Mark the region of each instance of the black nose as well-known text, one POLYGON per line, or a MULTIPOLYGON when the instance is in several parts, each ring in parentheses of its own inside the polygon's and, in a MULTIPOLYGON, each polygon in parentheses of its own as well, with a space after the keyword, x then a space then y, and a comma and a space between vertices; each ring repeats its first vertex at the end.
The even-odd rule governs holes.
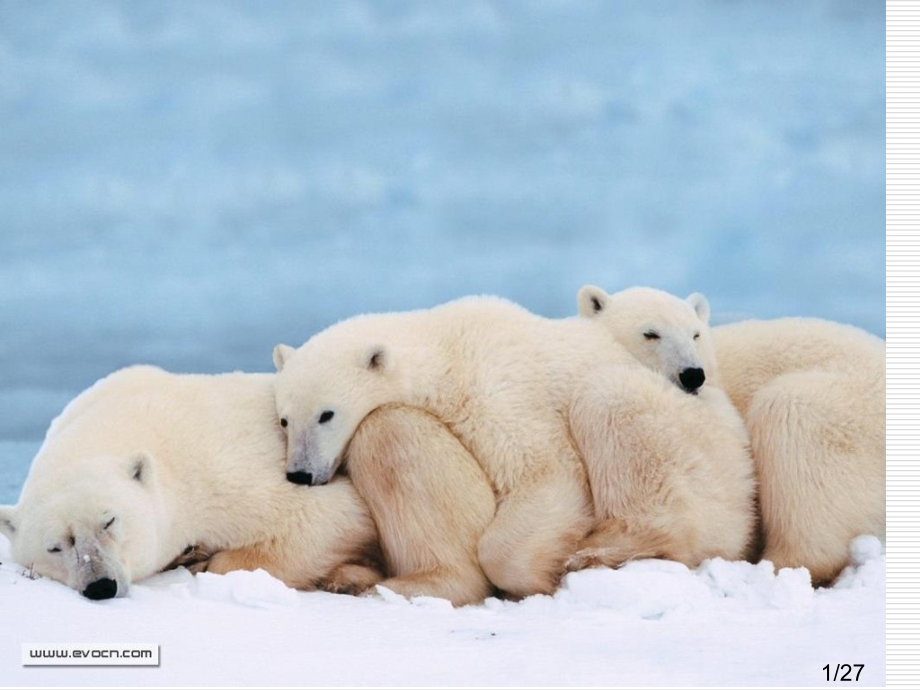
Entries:
POLYGON ((108 578, 102 578, 88 584, 81 594, 87 598, 93 600, 101 600, 115 597, 117 592, 117 584, 115 580, 108 578))
POLYGON ((289 472, 286 475, 287 480, 298 485, 312 485, 313 476, 312 473, 301 471, 289 472))
POLYGON ((682 386, 689 392, 694 392, 702 386, 705 381, 705 374, 703 368, 687 368, 680 372, 679 379, 682 386))

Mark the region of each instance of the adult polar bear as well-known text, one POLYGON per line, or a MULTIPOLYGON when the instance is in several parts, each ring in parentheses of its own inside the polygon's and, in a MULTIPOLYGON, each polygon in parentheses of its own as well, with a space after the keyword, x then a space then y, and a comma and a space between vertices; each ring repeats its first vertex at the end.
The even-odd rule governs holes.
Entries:
POLYGON ((617 341, 641 361, 690 392, 704 391, 703 383, 724 388, 744 418, 750 434, 760 488, 761 511, 766 542, 763 556, 779 567, 808 567, 816 584, 832 580, 847 563, 849 542, 861 533, 885 536, 885 341, 854 327, 812 318, 788 318, 764 321, 749 320, 709 329, 709 303, 698 292, 684 300, 652 288, 630 288, 611 295, 596 286, 584 286, 578 293, 579 314, 604 324, 617 341))
MULTIPOLYGON (((296 483, 323 484, 330 479, 348 451, 350 468, 356 464, 347 447, 359 424, 371 412, 390 403, 422 408, 444 423, 479 462, 498 495, 498 509, 478 544, 479 563, 493 584, 515 596, 552 592, 569 559, 592 527, 584 562, 617 565, 631 557, 659 555, 697 563, 707 556, 737 557, 745 551, 752 526, 752 471, 743 424, 736 416, 728 421, 693 402, 638 364, 625 350, 611 348, 607 331, 581 319, 553 320, 541 318, 506 300, 475 296, 417 312, 365 315, 343 321, 316 335, 298 350, 281 344, 275 348, 276 398, 280 423, 288 432, 287 478, 296 483), (620 486, 589 486, 586 465, 594 479, 620 486), (583 410, 587 398, 600 409, 583 410), (609 408, 624 414, 612 420, 609 408)), ((397 499, 392 502, 396 511, 407 502, 397 499)))
POLYGON ((127 594, 129 583, 160 571, 191 544, 213 554, 207 569, 215 572, 262 567, 292 586, 306 589, 322 587, 338 591, 360 591, 380 580, 380 574, 371 566, 377 552, 377 533, 365 506, 348 481, 340 478, 317 491, 305 491, 279 478, 277 468, 284 456, 285 437, 277 426, 271 374, 175 375, 150 366, 135 366, 112 373, 75 398, 52 424, 31 468, 17 507, 0 507, 0 529, 11 539, 13 559, 40 574, 62 582, 95 600, 127 594))

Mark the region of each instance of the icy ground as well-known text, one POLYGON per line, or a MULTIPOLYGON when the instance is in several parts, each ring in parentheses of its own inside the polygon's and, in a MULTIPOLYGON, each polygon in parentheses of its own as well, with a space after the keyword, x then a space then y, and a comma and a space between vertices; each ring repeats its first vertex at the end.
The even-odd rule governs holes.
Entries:
POLYGON ((193 576, 184 570, 161 574, 133 587, 128 598, 93 603, 51 580, 28 580, 20 566, 10 563, 8 543, 0 537, 0 606, 4 623, 0 630, 0 664, 4 685, 133 686, 161 685, 454 686, 717 686, 826 686, 825 664, 863 664, 858 687, 881 686, 885 680, 885 557, 878 539, 863 537, 853 542, 853 563, 832 589, 812 590, 806 570, 782 570, 775 576, 769 565, 712 560, 693 571, 670 561, 637 561, 618 570, 596 569, 568 575, 556 596, 535 596, 518 603, 489 599, 483 605, 454 609, 444 600, 420 597, 410 602, 386 591, 379 599, 294 591, 262 571, 193 576), (21 667, 21 643, 157 643, 160 647, 160 667, 21 667))

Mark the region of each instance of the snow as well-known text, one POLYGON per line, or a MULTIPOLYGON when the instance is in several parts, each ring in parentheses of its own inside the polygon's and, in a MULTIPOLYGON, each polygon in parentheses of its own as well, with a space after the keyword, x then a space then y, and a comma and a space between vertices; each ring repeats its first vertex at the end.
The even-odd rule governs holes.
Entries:
POLYGON ((860 687, 885 684, 885 555, 876 537, 862 537, 854 542, 855 560, 834 588, 813 590, 805 569, 782 569, 775 575, 771 565, 710 560, 694 570, 670 561, 650 560, 630 562, 619 570, 597 568, 567 575, 555 596, 534 596, 516 603, 491 598, 481 605, 454 609, 447 601, 426 596, 408 600, 387 590, 374 597, 295 592, 263 571, 192 575, 183 569, 157 575, 133 586, 127 598, 92 603, 56 582, 25 577, 22 567, 9 563, 8 543, 0 537, 0 606, 8 623, 0 633, 0 661, 6 685, 145 685, 470 686, 718 686, 817 686, 826 684, 822 667, 829 663, 863 663, 860 687), (20 643, 158 643, 161 660, 159 668, 20 667, 20 643))

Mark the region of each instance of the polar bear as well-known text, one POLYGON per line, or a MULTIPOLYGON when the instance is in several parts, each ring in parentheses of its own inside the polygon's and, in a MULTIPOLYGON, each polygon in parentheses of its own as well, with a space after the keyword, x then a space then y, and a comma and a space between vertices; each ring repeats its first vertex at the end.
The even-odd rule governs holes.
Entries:
POLYGON ((42 575, 60 581, 94 600, 126 595, 131 583, 161 570, 193 546, 212 556, 206 567, 213 572, 262 567, 291 586, 307 589, 322 587, 336 591, 362 591, 382 578, 376 567, 378 548, 375 524, 350 482, 341 477, 319 490, 305 491, 278 476, 277 467, 284 457, 285 439, 276 421, 272 374, 174 375, 151 366, 134 366, 110 374, 74 399, 52 424, 33 463, 17 505, 0 507, 0 529, 11 541, 13 559, 42 575))
POLYGON ((885 535, 885 341, 854 327, 812 318, 791 318, 745 321, 709 329, 709 303, 697 292, 684 300, 651 288, 632 288, 610 295, 596 286, 584 286, 577 295, 580 315, 606 323, 616 340, 641 361, 690 392, 702 392, 711 387, 722 387, 744 418, 750 434, 759 483, 765 545, 763 557, 778 567, 808 567, 816 584, 829 583, 847 563, 849 542, 860 534, 885 535))
POLYGON ((339 323, 314 336, 298 350, 281 344, 274 349, 279 423, 288 432, 287 477, 291 482, 318 485, 329 481, 347 454, 355 430, 368 414, 382 406, 397 404, 422 408, 441 421, 477 459, 496 492, 498 506, 478 545, 481 569, 496 586, 515 597, 552 591, 574 552, 571 568, 601 563, 615 565, 644 554, 700 560, 711 555, 739 556, 750 537, 753 483, 743 424, 722 428, 721 421, 687 404, 684 395, 638 364, 625 350, 610 347, 607 330, 582 319, 551 320, 537 316, 510 301, 488 297, 470 297, 416 312, 362 315, 339 323), (730 448, 718 447, 714 457, 741 458, 738 481, 714 484, 709 461, 717 439, 729 439, 730 448), (698 535, 712 525, 706 510, 719 516, 718 539, 698 535), (668 551, 676 531, 691 542, 676 555, 668 551), (714 510, 704 505, 709 499, 723 503, 714 510))

